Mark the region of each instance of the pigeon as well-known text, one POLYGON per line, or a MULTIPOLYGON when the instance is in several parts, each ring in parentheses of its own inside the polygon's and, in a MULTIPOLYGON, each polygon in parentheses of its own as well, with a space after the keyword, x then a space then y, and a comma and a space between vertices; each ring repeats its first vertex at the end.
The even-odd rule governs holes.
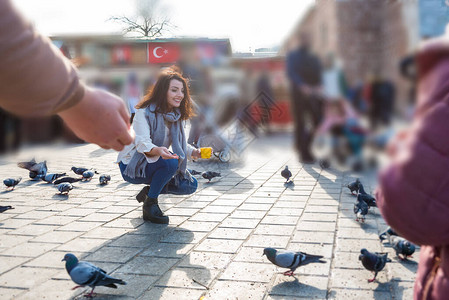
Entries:
POLYGON ((71 183, 64 182, 64 183, 59 184, 57 187, 57 188, 60 193, 61 194, 65 193, 68 194, 69 192, 69 191, 73 189, 73 187, 71 183))
POLYGON ((10 209, 14 209, 15 208, 9 205, 7 206, 0 206, 0 213, 6 212, 5 211, 10 209))
POLYGON ((117 288, 116 284, 125 285, 127 283, 120 279, 115 278, 107 274, 107 272, 100 268, 88 262, 81 261, 74 255, 68 252, 61 261, 65 261, 65 267, 73 282, 79 284, 71 290, 81 287, 88 286, 92 288, 91 292, 84 297, 92 298, 93 292, 96 286, 105 286, 111 288, 117 288))
POLYGON ((361 184, 360 180, 358 178, 353 182, 352 182, 347 185, 348 189, 352 192, 350 193, 354 195, 354 190, 357 194, 359 190, 359 185, 361 184))
POLYGON ((82 175, 85 171, 89 170, 88 168, 78 167, 74 167, 74 165, 71 169, 75 174, 79 175, 83 176, 82 175))
POLYGON ((322 169, 326 169, 330 167, 330 163, 328 159, 321 159, 319 162, 319 164, 322 169))
POLYGON ((49 173, 47 174, 41 178, 44 181, 48 183, 52 183, 55 180, 61 177, 66 175, 66 173, 49 173))
POLYGON ((378 273, 380 271, 384 268, 387 262, 391 262, 391 259, 388 258, 388 253, 372 253, 367 250, 368 249, 363 248, 362 250, 361 248, 361 254, 359 255, 359 259, 362 263, 362 264, 367 270, 371 271, 375 274, 373 278, 368 280, 368 282, 372 282, 375 280, 378 273))
POLYGON ((37 172, 31 171, 29 173, 29 177, 34 180, 36 180, 42 177, 42 176, 37 177, 37 172))
POLYGON ((191 169, 193 170, 189 170, 191 175, 200 175, 203 173, 198 171, 191 169))
MULTIPOLYGON (((48 168, 47 167, 46 161, 38 163, 34 165, 30 168, 31 173, 32 172, 34 172, 38 175, 37 176, 45 176, 47 173, 48 168)), ((42 177, 38 177, 40 178, 42 177)))
POLYGON ((415 252, 416 246, 402 237, 394 235, 388 235, 390 246, 391 244, 394 250, 395 250, 396 254, 400 260, 405 260, 409 257, 411 257, 414 252, 415 252), (402 253, 403 257, 400 256, 402 253))
POLYGON ((19 167, 30 171, 31 167, 32 167, 37 164, 36 163, 36 162, 34 158, 33 159, 29 161, 21 162, 17 163, 18 168, 19 167))
POLYGON ((356 220, 357 222, 361 221, 363 224, 365 221, 365 216, 367 215, 369 207, 368 206, 366 203, 366 202, 359 200, 359 198, 357 198, 357 202, 354 205, 354 213, 356 216, 356 220))
POLYGON ((288 166, 285 166, 285 169, 281 171, 281 176, 285 178, 286 180, 285 184, 286 183, 287 183, 292 176, 292 174, 290 170, 289 171, 288 166))
POLYGON ((10 188, 12 187, 11 191, 12 190, 13 190, 16 185, 21 181, 22 177, 19 177, 15 178, 8 178, 3 181, 4 185, 8 187, 6 188, 10 188))
POLYGON ((82 180, 82 178, 65 177, 62 178, 55 181, 54 182, 55 185, 66 182, 68 183, 72 183, 77 182, 82 180))
POLYGON ((359 200, 359 196, 364 202, 366 202, 370 209, 372 207, 377 207, 376 199, 372 196, 365 192, 363 185, 360 182, 359 186, 358 197, 359 200))
POLYGON ((99 179, 100 184, 102 185, 109 184, 107 183, 111 180, 111 176, 106 174, 104 174, 100 176, 99 179))
POLYGON ((387 239, 388 234, 389 235, 399 235, 390 227, 389 226, 386 230, 379 235, 379 239, 382 241, 386 239, 387 239))
POLYGON ((216 177, 221 177, 221 174, 217 172, 209 171, 205 172, 204 172, 201 174, 204 179, 208 179, 209 180, 208 182, 212 181, 210 180, 216 177))
POLYGON ((84 172, 83 171, 82 177, 83 175, 83 179, 87 180, 91 180, 95 173, 93 172, 95 171, 88 170, 84 172))
POLYGON ((97 174, 99 173, 95 170, 92 170, 92 168, 91 169, 80 167, 74 167, 74 165, 71 169, 75 174, 80 175, 82 176, 84 172, 85 172, 89 170, 91 170, 96 174, 97 174))
POLYGON ((322 260, 323 256, 315 255, 308 254, 303 252, 294 252, 279 250, 272 248, 265 248, 263 254, 266 255, 269 261, 278 266, 283 268, 287 268, 291 269, 283 273, 286 276, 293 276, 296 269, 300 266, 306 265, 310 263, 326 263, 322 260))

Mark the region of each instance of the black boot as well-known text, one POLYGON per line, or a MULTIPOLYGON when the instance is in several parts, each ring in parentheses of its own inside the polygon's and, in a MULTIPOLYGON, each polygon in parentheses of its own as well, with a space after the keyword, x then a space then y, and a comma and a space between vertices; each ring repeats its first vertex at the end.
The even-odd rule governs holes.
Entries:
POLYGON ((150 198, 146 195, 143 206, 143 219, 150 222, 160 224, 168 224, 169 222, 169 217, 164 215, 160 208, 158 204, 158 199, 156 198, 150 198))
POLYGON ((139 203, 145 202, 144 201, 148 193, 150 186, 146 186, 137 194, 136 198, 139 203))

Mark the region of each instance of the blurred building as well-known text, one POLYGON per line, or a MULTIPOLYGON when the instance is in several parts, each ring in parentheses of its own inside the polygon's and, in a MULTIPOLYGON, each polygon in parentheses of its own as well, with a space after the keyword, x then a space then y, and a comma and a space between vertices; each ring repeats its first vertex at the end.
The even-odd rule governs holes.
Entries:
POLYGON ((375 76, 384 78, 392 81, 398 86, 398 101, 401 101, 401 95, 405 94, 406 88, 400 76, 398 68, 400 60, 415 49, 419 40, 418 1, 378 1, 368 0, 364 1, 354 0, 317 0, 315 6, 311 8, 301 20, 281 50, 281 54, 285 54, 290 49, 295 46, 295 39, 299 31, 306 31, 311 34, 313 51, 324 59, 327 55, 332 54, 342 62, 347 81, 351 86, 361 80, 366 80, 375 76))
POLYGON ((226 58, 231 56, 232 51, 229 39, 187 38, 154 39, 126 38, 121 35, 93 35, 89 36, 71 35, 51 36, 52 42, 64 52, 78 67, 82 78, 90 84, 107 84, 112 91, 120 95, 120 87, 125 81, 130 71, 136 74, 140 82, 144 85, 148 84, 151 79, 151 75, 161 68, 185 61, 194 61, 204 65, 213 66, 221 64, 226 58))

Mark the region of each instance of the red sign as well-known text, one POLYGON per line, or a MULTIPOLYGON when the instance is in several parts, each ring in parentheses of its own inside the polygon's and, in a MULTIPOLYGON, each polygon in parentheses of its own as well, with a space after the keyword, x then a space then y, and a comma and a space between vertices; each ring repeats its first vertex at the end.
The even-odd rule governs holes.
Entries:
POLYGON ((126 64, 130 62, 131 56, 131 47, 127 45, 122 45, 118 46, 114 46, 112 54, 112 60, 113 64, 126 64))
POLYGON ((149 43, 148 48, 148 63, 169 63, 176 62, 179 57, 179 45, 175 43, 149 43))

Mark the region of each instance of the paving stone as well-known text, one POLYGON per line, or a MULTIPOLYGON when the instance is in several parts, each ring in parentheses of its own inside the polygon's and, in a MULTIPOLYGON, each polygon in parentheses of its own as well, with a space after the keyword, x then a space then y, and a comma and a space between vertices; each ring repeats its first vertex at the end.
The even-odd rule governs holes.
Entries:
POLYGON ((160 242, 173 243, 190 243, 195 244, 205 237, 207 233, 203 232, 197 232, 182 230, 174 230, 169 233, 161 238, 160 242))
POLYGON ((209 232, 219 224, 218 222, 211 222, 193 221, 189 220, 179 225, 180 230, 181 229, 183 229, 192 231, 209 232))
POLYGON ((23 288, 30 288, 39 284, 47 280, 54 274, 59 271, 56 269, 34 268, 23 267, 19 267, 0 275, 0 286, 4 287, 23 288))
POLYGON ((232 213, 235 209, 235 207, 233 206, 214 206, 210 205, 201 210, 202 213, 216 213, 227 214, 232 213))
POLYGON ((228 214, 207 213, 206 213, 198 213, 188 220, 193 221, 212 222, 220 222, 224 220, 228 215, 228 214))
POLYGON ((89 255, 84 259, 87 261, 95 261, 110 262, 125 263, 137 254, 139 250, 134 248, 116 247, 108 247, 106 246, 89 255))
POLYGON ((220 280, 246 281, 253 282, 260 282, 265 283, 269 282, 271 278, 276 271, 276 267, 271 264, 250 263, 240 262, 232 262, 226 269, 220 277, 220 280))
MULTIPOLYGON (((53 250, 48 252, 47 252, 38 257, 31 260, 25 263, 24 266, 29 267, 38 267, 51 268, 62 269, 65 267, 65 263, 61 261, 66 253, 67 252, 56 251, 58 250, 53 250)), ((79 258, 83 257, 82 256, 82 253, 73 251, 67 251, 75 255, 79 258)))
MULTIPOLYGON (((327 286, 328 280, 326 277, 310 276, 298 276, 294 278, 288 277, 281 274, 277 274, 273 286, 269 292, 270 296, 290 296, 311 299, 325 299, 327 294, 327 286)), ((279 299, 278 297, 273 299, 279 299)))
POLYGON ((238 252, 233 261, 244 262, 266 263, 272 263, 267 260, 266 256, 262 256, 264 248, 258 247, 247 247, 243 246, 238 252))
POLYGON ((300 251, 316 255, 321 255, 325 257, 327 259, 332 257, 332 253, 333 245, 325 244, 321 244, 299 243, 293 243, 293 242, 288 245, 287 250, 294 251, 300 251))
POLYGON ((272 205, 268 203, 243 203, 239 208, 239 210, 259 211, 265 211, 265 212, 270 209, 272 205))
POLYGON ((207 237, 211 238, 228 239, 233 239, 244 240, 251 234, 252 230, 252 229, 231 228, 217 228, 207 237))
POLYGON ((281 225, 295 225, 297 222, 299 218, 299 216, 267 216, 262 219, 261 224, 281 225))
POLYGON ((10 248, 22 243, 23 243, 33 238, 30 236, 23 236, 9 235, 5 234, 0 237, 0 247, 5 248, 10 248))
MULTIPOLYGON (((103 224, 104 223, 96 222, 83 222, 75 221, 73 222, 68 224, 60 227, 56 230, 61 231, 72 231, 83 232, 88 231, 99 226, 103 224)), ((40 225, 38 226, 42 226, 44 225, 40 225)))
POLYGON ((153 257, 145 256, 137 256, 130 261, 123 265, 123 266, 116 270, 117 273, 135 274, 146 275, 161 275, 163 274, 179 261, 178 259, 170 258, 153 257))
POLYGON ((262 299, 265 293, 268 284, 261 283, 247 282, 229 281, 225 281, 221 280, 216 282, 209 292, 206 294, 205 299, 262 299))
POLYGON ((13 247, 8 249, 0 253, 3 255, 17 256, 32 257, 36 257, 58 246, 59 246, 59 244, 47 243, 40 243, 26 242, 13 247))
POLYGON ((261 235, 265 234, 270 235, 291 236, 295 228, 294 226, 279 225, 261 224, 256 227, 254 234, 261 235))
POLYGON ((65 225, 69 223, 78 219, 79 219, 79 217, 75 217, 63 216, 58 215, 56 216, 51 216, 47 218, 42 219, 35 222, 34 223, 34 224, 53 225, 65 225))
MULTIPOLYGON (((122 218, 121 218, 114 220, 105 224, 104 223, 104 227, 109 227, 126 228, 133 229, 131 228, 136 228, 143 224, 144 222, 145 221, 141 218, 129 219, 122 218)), ((83 222, 86 223, 92 223, 90 222, 83 222)))
POLYGON ((0 269, 0 274, 4 273, 30 260, 30 258, 28 257, 8 256, 0 256, 0 262, 1 260, 0 269))
MULTIPOLYGON (((131 231, 131 229, 123 228, 119 228, 105 227, 101 226, 88 231, 82 235, 84 236, 82 237, 94 238, 113 239, 121 236, 131 231)), ((67 232, 61 232, 64 234, 70 234, 67 232)))
POLYGON ((111 275, 119 278, 123 280, 128 283, 125 285, 118 285, 118 289, 102 288, 97 291, 103 293, 106 295, 115 295, 115 296, 108 298, 102 295, 98 295, 100 299, 111 299, 109 300, 118 299, 131 299, 136 299, 145 292, 148 288, 154 284, 158 277, 154 276, 143 275, 131 274, 125 274, 114 272, 111 275))
POLYGON ((388 291, 390 288, 386 275, 386 270, 379 272, 375 280, 372 284, 367 281, 372 278, 373 274, 366 270, 338 269, 333 269, 331 273, 331 282, 330 287, 333 288, 359 289, 384 291, 388 291))
POLYGON ((301 220, 298 224, 297 226, 297 230, 306 231, 321 231, 334 232, 336 227, 336 223, 332 222, 317 222, 303 221, 301 220))
POLYGON ((304 208, 306 205, 306 201, 277 201, 273 206, 273 208, 304 208))
POLYGON ((109 240, 101 239, 97 239, 80 237, 72 240, 56 248, 56 250, 61 251, 65 251, 69 252, 73 251, 80 252, 93 252, 102 247, 110 243, 110 241, 109 240))
POLYGON ((237 249, 240 247, 243 242, 244 241, 238 240, 234 240, 214 239, 210 239, 208 238, 203 241, 196 247, 196 251, 220 252, 225 253, 236 253, 237 249))
POLYGON ((232 255, 231 254, 204 252, 193 251, 182 259, 178 266, 182 267, 199 268, 218 269, 222 269, 228 264, 231 259, 232 255))
MULTIPOLYGON (((355 300, 366 299, 387 300, 392 300, 391 295, 389 292, 373 290, 346 289, 338 289, 336 288, 329 291, 329 299, 342 299, 355 300)), ((411 299, 414 297, 408 298, 404 298, 394 298, 397 299, 411 299)))
POLYGON ((256 227, 260 220, 256 219, 244 219, 226 218, 219 226, 219 227, 236 228, 247 228, 251 229, 256 227))
POLYGON ((204 292, 203 290, 194 289, 180 288, 153 287, 148 291, 139 299, 144 300, 149 300, 170 299, 199 299, 204 292))
POLYGON ((252 235, 245 244, 245 246, 261 247, 263 248, 267 247, 280 248, 285 248, 287 245, 290 238, 291 237, 285 236, 263 235, 252 235))
POLYGON ((209 286, 218 274, 218 271, 204 268, 189 268, 179 267, 169 271, 155 283, 155 286, 180 287, 184 288, 199 289, 203 290, 206 288, 203 286, 209 286))
POLYGON ((25 291, 24 289, 6 288, 0 287, 0 298, 3 299, 16 299, 17 296, 25 291))
POLYGON ((334 237, 335 233, 331 232, 322 232, 300 231, 296 231, 291 241, 294 242, 308 243, 329 244, 333 244, 334 242, 334 237))
POLYGON ((360 253, 360 249, 365 248, 372 252, 380 252, 382 251, 380 242, 378 240, 360 239, 346 239, 337 237, 336 242, 336 251, 355 252, 360 253))
POLYGON ((192 244, 172 243, 158 243, 152 245, 139 254, 141 256, 154 256, 159 257, 178 258, 182 257, 192 249, 196 245, 192 244))

